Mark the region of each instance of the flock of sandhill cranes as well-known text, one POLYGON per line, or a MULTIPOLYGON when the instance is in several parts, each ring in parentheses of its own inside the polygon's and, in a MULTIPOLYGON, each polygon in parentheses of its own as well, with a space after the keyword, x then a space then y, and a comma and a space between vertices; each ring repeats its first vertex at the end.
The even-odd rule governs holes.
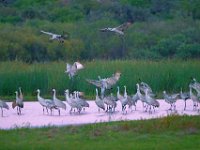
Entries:
MULTIPOLYGON (((112 93, 109 95, 105 95, 105 91, 112 88, 113 84, 114 86, 120 78, 121 74, 120 72, 117 72, 108 78, 102 78, 98 75, 98 80, 86 79, 87 82, 95 86, 96 86, 96 97, 95 102, 98 108, 98 112, 101 109, 106 112, 111 113, 115 112, 115 109, 117 105, 117 101, 121 101, 121 109, 123 114, 127 113, 127 108, 132 109, 133 106, 136 108, 137 101, 140 100, 143 104, 143 108, 146 112, 153 113, 155 110, 155 108, 160 106, 159 102, 156 100, 155 95, 150 87, 146 82, 136 83, 137 91, 135 94, 131 96, 127 94, 126 86, 124 86, 124 92, 122 96, 120 93, 120 89, 121 88, 117 87, 117 93, 115 97, 112 93), (99 97, 99 94, 98 89, 99 87, 101 93, 99 97)), ((186 101, 190 98, 193 102, 193 109, 197 111, 198 105, 200 102, 200 83, 193 79, 189 85, 189 92, 182 92, 174 94, 167 94, 166 91, 163 91, 163 97, 166 103, 170 104, 169 111, 176 111, 176 103, 177 99, 181 99, 185 102, 184 111, 186 108, 186 101), (195 93, 192 92, 195 91, 195 93)), ((83 110, 90 105, 86 100, 82 98, 84 92, 75 91, 71 93, 68 89, 65 92, 65 97, 67 104, 71 107, 69 113, 76 112, 76 111, 80 114, 82 110, 83 110)), ((41 90, 37 89, 37 99, 40 104, 43 108, 43 115, 46 111, 49 115, 49 110, 51 115, 54 109, 57 110, 60 116, 60 109, 66 110, 66 104, 61 100, 56 97, 56 91, 57 90, 53 89, 53 95, 52 99, 47 99, 40 96, 40 91, 41 90)), ((75 62, 73 65, 66 63, 66 69, 65 74, 66 72, 71 80, 75 75, 76 75, 77 71, 85 67, 79 62, 75 62)), ((21 116, 21 110, 24 106, 23 101, 23 96, 21 88, 19 88, 19 91, 16 91, 16 100, 12 104, 13 109, 17 106, 17 114, 21 116)), ((119 35, 124 35, 123 31, 129 27, 132 23, 125 23, 117 27, 100 29, 101 32, 113 32, 119 35)), ((50 40, 57 40, 63 43, 67 36, 65 35, 60 35, 48 32, 42 31, 42 33, 47 34, 51 36, 50 40)), ((3 117, 3 108, 8 109, 10 108, 4 101, 0 100, 0 105, 2 112, 3 117)))
MULTIPOLYGON (((53 96, 53 100, 47 99, 42 98, 40 95, 40 91, 38 88, 37 92, 38 92, 37 98, 39 102, 43 107, 43 113, 46 107, 46 111, 50 110, 52 114, 52 109, 57 109, 60 115, 60 108, 65 109, 66 109, 66 105, 60 100, 56 97, 56 91, 57 90, 53 89, 54 94, 53 96)), ((71 107, 70 114, 73 110, 78 109, 76 110, 80 113, 81 112, 82 108, 89 107, 89 104, 83 99, 78 96, 81 96, 81 92, 76 92, 76 90, 73 94, 69 94, 69 93, 68 89, 67 91, 66 89, 65 94, 67 102, 71 107)), ((95 80, 87 79, 88 82, 92 84, 101 89, 101 98, 99 98, 99 100, 103 98, 105 93, 105 89, 109 89, 119 80, 120 74, 121 73, 116 73, 116 74, 109 78, 103 79, 99 76, 99 80, 95 80)), ((118 35, 123 36, 124 34, 124 30, 126 30, 131 24, 130 22, 126 22, 119 26, 111 28, 111 27, 100 29, 101 32, 112 32, 117 34, 118 35)), ((76 62, 72 65, 68 63, 66 65, 66 69, 65 73, 67 73, 70 79, 71 79, 76 75, 77 71, 84 68, 82 64, 78 62, 76 62)), ((24 106, 23 101, 23 95, 20 87, 18 92, 17 90, 16 93, 16 101, 12 102, 12 106, 13 110, 16 106, 17 108, 17 114, 21 116, 21 110, 24 106)), ((61 44, 62 42, 63 44, 65 39, 69 38, 69 33, 67 36, 63 31, 63 34, 57 34, 41 30, 40 32, 46 34, 50 36, 50 40, 58 40, 61 44)), ((4 101, 0 100, 0 105, 2 112, 2 117, 3 115, 3 108, 8 109, 9 109, 9 106, 4 101)), ((109 98, 107 97, 108 98, 104 100, 104 103, 108 106, 107 110, 111 108, 116 104, 113 105, 109 98)), ((115 101, 115 97, 112 95, 109 97, 115 101)), ((98 102, 98 100, 96 100, 97 104, 98 107, 102 102, 98 102)))
MULTIPOLYGON (((156 100, 155 95, 152 90, 150 86, 145 82, 141 82, 136 84, 137 90, 135 94, 130 96, 127 92, 125 85, 124 88, 124 93, 120 95, 120 89, 117 85, 117 93, 115 97, 112 93, 109 95, 105 95, 105 90, 110 88, 118 81, 120 77, 120 73, 118 72, 111 77, 102 79, 99 76, 99 80, 91 80, 87 79, 88 82, 92 84, 101 89, 101 96, 99 96, 98 90, 96 87, 96 95, 95 102, 99 112, 102 108, 102 110, 108 113, 114 113, 117 105, 117 101, 121 101, 121 110, 123 114, 127 114, 127 109, 132 109, 134 106, 136 111, 136 105, 139 100, 143 103, 143 108, 145 112, 151 113, 155 112, 155 108, 160 106, 158 100, 156 100)), ((166 91, 163 91, 163 97, 166 103, 170 104, 169 111, 176 111, 176 103, 177 99, 182 99, 185 103, 184 110, 186 110, 186 101, 190 98, 193 102, 193 110, 198 110, 199 112, 198 106, 200 102, 200 83, 193 79, 189 85, 189 92, 183 93, 181 89, 180 93, 172 94, 167 94, 166 91)), ((76 113, 80 114, 83 109, 84 111, 86 107, 89 107, 89 103, 84 99, 82 97, 84 92, 75 91, 71 93, 68 89, 65 92, 65 98, 66 102, 70 107, 69 113, 76 113)), ((43 115, 46 109, 47 114, 52 114, 53 110, 57 110, 60 116, 60 109, 66 110, 66 104, 61 100, 56 97, 56 89, 52 89, 53 93, 52 99, 47 99, 40 96, 40 91, 41 90, 37 89, 37 99, 40 104, 43 108, 43 115)), ((17 114, 21 116, 21 110, 24 106, 23 101, 23 95, 20 87, 18 92, 16 90, 16 100, 12 104, 13 109, 17 106, 17 114)), ((0 105, 2 112, 3 117, 3 108, 8 109, 10 108, 4 101, 0 100, 0 105)))

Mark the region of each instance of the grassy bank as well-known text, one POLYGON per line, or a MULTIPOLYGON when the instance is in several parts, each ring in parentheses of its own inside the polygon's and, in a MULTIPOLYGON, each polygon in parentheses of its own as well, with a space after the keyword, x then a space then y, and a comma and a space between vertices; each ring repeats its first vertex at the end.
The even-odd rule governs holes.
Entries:
POLYGON ((79 126, 57 127, 50 127, 31 129, 30 128, 9 130, 8 131, 0 130, 0 141, 1 149, 65 149, 63 148, 70 149, 113 149, 172 149, 180 150, 185 149, 199 149, 200 147, 198 143, 200 142, 200 123, 199 116, 181 116, 169 116, 161 119, 143 120, 138 121, 118 122, 95 124, 79 126))
POLYGON ((66 65, 65 62, 36 63, 30 64, 14 61, 16 62, 0 62, 0 96, 4 98, 11 99, 15 98, 15 92, 20 85, 25 95, 28 100, 30 99, 32 100, 36 98, 36 92, 35 92, 37 88, 41 89, 41 94, 46 96, 51 97, 52 93, 51 92, 52 88, 56 89, 59 96, 63 97, 65 89, 70 89, 70 91, 76 90, 85 91, 86 97, 93 98, 95 93, 95 87, 89 84, 85 80, 86 78, 93 79, 97 79, 98 74, 103 78, 111 76, 115 71, 120 71, 122 74, 120 79, 116 86, 115 85, 110 92, 116 93, 116 87, 118 84, 121 88, 122 93, 124 91, 123 86, 126 85, 127 87, 128 93, 132 94, 135 93, 135 84, 139 82, 139 78, 143 81, 148 83, 152 88, 160 97, 163 90, 171 92, 179 92, 182 86, 183 90, 188 90, 188 85, 192 77, 194 77, 198 80, 200 80, 200 72, 199 68, 200 64, 200 61, 196 60, 182 61, 173 60, 155 61, 101 61, 83 62, 85 69, 79 71, 78 75, 74 79, 70 81, 67 75, 64 73, 66 65))

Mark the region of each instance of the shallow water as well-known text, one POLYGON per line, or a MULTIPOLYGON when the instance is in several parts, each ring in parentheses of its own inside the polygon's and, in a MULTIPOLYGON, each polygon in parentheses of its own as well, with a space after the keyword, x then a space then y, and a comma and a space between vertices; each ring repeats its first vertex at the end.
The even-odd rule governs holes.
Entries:
POLYGON ((147 119, 163 117, 168 115, 174 113, 181 115, 199 115, 198 111, 193 110, 193 102, 190 100, 187 101, 187 108, 184 112, 184 101, 180 100, 176 101, 176 106, 177 112, 172 112, 168 111, 170 105, 164 101, 159 99, 160 107, 155 109, 155 113, 154 111, 150 114, 147 112, 145 112, 140 101, 137 103, 137 107, 136 112, 133 106, 133 110, 127 109, 127 114, 123 114, 121 111, 121 105, 118 100, 117 105, 116 112, 111 114, 106 113, 103 111, 98 112, 98 109, 94 101, 88 101, 90 107, 81 112, 81 114, 75 113, 69 114, 70 107, 66 102, 67 110, 61 110, 61 115, 59 116, 57 110, 54 110, 52 115, 48 114, 45 109, 45 114, 43 114, 42 107, 38 102, 24 102, 24 107, 22 110, 22 115, 17 115, 17 110, 11 108, 11 102, 6 103, 10 106, 10 110, 4 110, 4 116, 0 118, 0 129, 8 129, 26 127, 33 127, 54 126, 77 125, 84 124, 104 122, 124 120, 132 120, 147 119))

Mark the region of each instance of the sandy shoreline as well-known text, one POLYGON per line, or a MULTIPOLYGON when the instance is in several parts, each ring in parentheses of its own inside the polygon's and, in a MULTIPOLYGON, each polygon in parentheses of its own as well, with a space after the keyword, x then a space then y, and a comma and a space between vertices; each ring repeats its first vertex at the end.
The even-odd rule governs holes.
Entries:
MULTIPOLYGON (((167 116, 170 112, 166 110, 168 110, 170 106, 165 102, 163 100, 159 100, 160 106, 160 107, 156 109, 156 111, 151 114, 144 112, 143 108, 142 107, 142 103, 139 101, 137 104, 137 110, 132 111, 128 109, 128 113, 126 115, 122 114, 121 110, 121 106, 120 102, 117 102, 117 105, 116 112, 110 115, 109 114, 102 111, 99 114, 96 104, 92 101, 88 101, 90 105, 90 107, 85 109, 85 111, 82 111, 80 115, 76 113, 77 114, 69 114, 69 110, 70 108, 66 103, 67 107, 67 110, 61 110, 61 115, 59 116, 57 111, 55 109, 52 115, 45 113, 44 115, 40 104, 37 102, 24 102, 24 107, 22 110, 22 115, 20 116, 17 115, 17 111, 16 109, 12 109, 11 104, 11 102, 6 103, 9 105, 10 109, 8 110, 4 110, 4 117, 0 117, 0 129, 8 129, 26 127, 32 127, 55 126, 76 125, 85 124, 103 122, 115 121, 124 120, 131 120, 148 119, 162 117, 167 116)), ((198 110, 194 111, 193 108, 193 102, 190 100, 187 101, 187 108, 184 112, 184 101, 180 100, 179 99, 176 103, 177 113, 180 115, 199 115, 198 110)))

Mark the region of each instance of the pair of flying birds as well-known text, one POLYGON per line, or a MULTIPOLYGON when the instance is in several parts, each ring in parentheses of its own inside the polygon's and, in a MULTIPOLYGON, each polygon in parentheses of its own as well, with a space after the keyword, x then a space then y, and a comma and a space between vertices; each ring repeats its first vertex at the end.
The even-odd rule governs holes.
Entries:
MULTIPOLYGON (((112 27, 109 27, 105 28, 99 30, 102 32, 112 32, 122 36, 124 35, 124 31, 132 24, 130 22, 126 22, 119 26, 111 28, 112 27)), ((48 32, 41 30, 41 32, 50 36, 51 36, 50 40, 57 40, 61 43, 64 43, 64 40, 68 38, 69 38, 69 33, 65 34, 66 33, 61 34, 57 34, 49 32, 48 32)))

